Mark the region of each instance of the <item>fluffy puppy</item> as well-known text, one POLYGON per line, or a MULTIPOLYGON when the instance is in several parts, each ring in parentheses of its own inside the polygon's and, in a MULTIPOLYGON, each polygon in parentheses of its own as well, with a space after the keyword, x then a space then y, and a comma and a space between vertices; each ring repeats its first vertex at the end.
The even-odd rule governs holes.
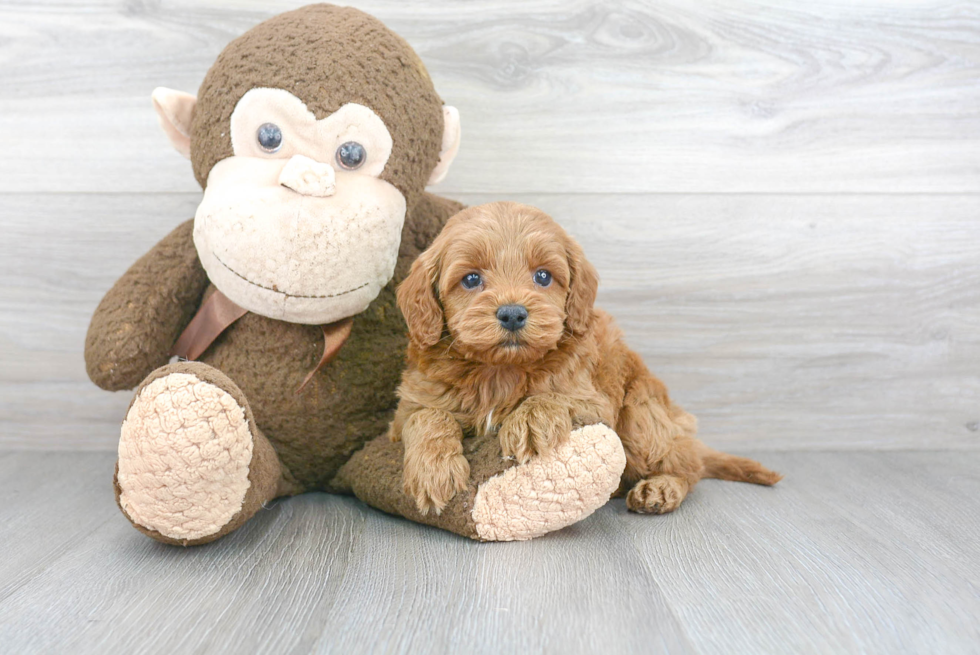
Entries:
POLYGON ((400 402, 390 429, 391 439, 405 441, 404 488, 423 513, 439 512, 467 482, 470 470, 462 450, 463 435, 497 433, 503 454, 523 463, 560 445, 574 428, 600 421, 616 429, 628 460, 619 492, 627 492, 627 508, 640 513, 665 513, 675 510, 699 478, 711 477, 773 485, 782 477, 754 461, 713 451, 695 439, 696 419, 671 401, 664 385, 648 371, 639 355, 629 349, 609 315, 593 307, 598 285, 597 271, 585 258, 581 248, 553 219, 534 207, 502 202, 468 208, 451 218, 433 244, 415 262, 396 294, 409 331, 408 365, 399 390, 400 402))

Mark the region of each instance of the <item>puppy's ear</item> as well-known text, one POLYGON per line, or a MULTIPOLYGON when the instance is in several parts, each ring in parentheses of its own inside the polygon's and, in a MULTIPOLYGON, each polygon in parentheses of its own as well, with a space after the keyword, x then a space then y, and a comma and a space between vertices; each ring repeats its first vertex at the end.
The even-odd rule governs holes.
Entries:
POLYGON ((591 325, 594 305, 598 286, 598 273, 592 264, 586 260, 583 250, 579 244, 570 237, 567 237, 566 248, 570 273, 569 289, 566 301, 566 325, 573 334, 581 335, 587 332, 591 325))
POLYGON ((443 311, 436 297, 434 288, 438 275, 438 257, 433 247, 419 255, 413 264, 408 275, 397 288, 397 303, 407 324, 410 340, 418 346, 425 348, 436 344, 441 338, 444 320, 443 311))

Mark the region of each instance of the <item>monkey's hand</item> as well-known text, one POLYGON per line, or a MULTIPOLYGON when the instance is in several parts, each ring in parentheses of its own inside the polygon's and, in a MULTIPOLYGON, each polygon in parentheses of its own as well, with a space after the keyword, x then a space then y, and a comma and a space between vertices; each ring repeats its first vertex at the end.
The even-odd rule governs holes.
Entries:
POLYGON ((503 455, 507 457, 515 457, 519 463, 526 463, 534 456, 548 453, 568 439, 573 425, 569 405, 556 397, 549 395, 527 397, 516 410, 503 420, 498 435, 503 455))
POLYGON ((199 306, 203 294, 208 284, 208 278, 198 259, 192 236, 194 221, 187 221, 179 226, 136 262, 115 284, 104 297, 93 315, 85 342, 86 367, 90 378, 100 387, 112 391, 134 388, 153 370, 167 363, 170 349, 199 306))
POLYGON ((451 499, 466 488, 470 472, 469 463, 462 454, 462 431, 460 425, 452 415, 442 410, 426 408, 413 413, 406 421, 401 433, 405 444, 403 480, 405 493, 414 499, 418 509, 424 516, 433 510, 438 516, 451 499))

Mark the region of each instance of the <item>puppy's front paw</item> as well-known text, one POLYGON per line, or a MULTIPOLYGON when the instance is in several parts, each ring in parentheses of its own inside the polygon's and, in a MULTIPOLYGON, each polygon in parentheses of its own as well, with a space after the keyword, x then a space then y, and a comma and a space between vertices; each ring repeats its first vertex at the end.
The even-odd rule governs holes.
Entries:
POLYGON ((567 440, 572 429, 572 423, 568 408, 560 403, 547 398, 529 397, 516 410, 503 421, 498 435, 504 457, 515 457, 519 463, 525 463, 535 456, 548 453, 567 440))
POLYGON ((420 512, 425 515, 432 511, 439 515, 451 499, 459 492, 465 490, 470 474, 470 468, 467 459, 461 454, 431 452, 406 460, 404 470, 404 492, 414 499, 420 512))

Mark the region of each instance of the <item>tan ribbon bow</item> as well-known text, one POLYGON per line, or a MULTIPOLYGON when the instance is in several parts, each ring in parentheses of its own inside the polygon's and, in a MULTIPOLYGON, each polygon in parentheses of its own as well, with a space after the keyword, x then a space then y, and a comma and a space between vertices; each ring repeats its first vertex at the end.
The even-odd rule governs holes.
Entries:
MULTIPOLYGON (((176 356, 188 360, 197 360, 217 338, 230 326, 247 313, 245 309, 237 305, 217 289, 201 306, 170 351, 170 356, 176 356)), ((314 376, 319 371, 334 358, 351 334, 353 318, 348 318, 321 326, 324 337, 324 351, 317 365, 307 375, 296 391, 297 394, 301 393, 314 376)))

